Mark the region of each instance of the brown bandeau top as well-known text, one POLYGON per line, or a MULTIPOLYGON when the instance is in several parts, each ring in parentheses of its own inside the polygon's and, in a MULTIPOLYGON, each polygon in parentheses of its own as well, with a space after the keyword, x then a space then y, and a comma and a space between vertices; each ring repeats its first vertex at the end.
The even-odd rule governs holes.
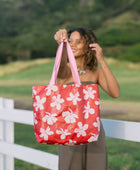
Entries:
MULTIPOLYGON (((83 85, 90 84, 99 84, 91 81, 81 81, 82 86, 83 85)), ((75 83, 73 82, 69 82, 71 83, 67 83, 67 85, 70 85, 75 83)))

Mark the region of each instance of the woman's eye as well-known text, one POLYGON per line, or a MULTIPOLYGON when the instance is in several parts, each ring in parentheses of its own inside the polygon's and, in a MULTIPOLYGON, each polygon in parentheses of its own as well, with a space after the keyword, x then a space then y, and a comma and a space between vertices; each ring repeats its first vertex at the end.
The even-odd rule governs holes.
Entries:
POLYGON ((82 42, 79 40, 75 41, 71 40, 68 40, 69 44, 70 43, 80 44, 82 42))
POLYGON ((80 40, 76 41, 77 44, 81 43, 80 42, 80 40))

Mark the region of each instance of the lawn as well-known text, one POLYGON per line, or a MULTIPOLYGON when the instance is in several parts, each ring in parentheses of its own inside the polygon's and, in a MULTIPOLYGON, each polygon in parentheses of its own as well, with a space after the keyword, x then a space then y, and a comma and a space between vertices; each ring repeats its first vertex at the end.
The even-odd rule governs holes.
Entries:
MULTIPOLYGON (((110 138, 106 138, 107 147, 108 151, 108 155, 109 165, 110 170, 139 170, 140 164, 140 143, 127 141, 123 140, 110 138)), ((58 154, 58 150, 57 145, 52 145, 38 144, 35 138, 33 131, 34 131, 33 126, 27 125, 23 125, 15 123, 15 142, 21 145, 28 146, 32 148, 35 148, 44 151, 56 154, 58 154), (26 135, 26 139, 25 137, 26 135)), ((45 169, 26 162, 25 162, 15 159, 15 170, 45 170, 45 169)))
MULTIPOLYGON (((7 74, 3 76, 0 76, 0 94, 2 97, 6 97, 16 99, 23 100, 21 99, 25 97, 30 103, 32 99, 32 86, 35 85, 47 85, 49 82, 51 75, 54 62, 54 59, 51 59, 49 63, 42 64, 35 66, 30 67, 24 70, 19 71, 15 73, 7 74)), ((140 93, 139 89, 140 79, 139 74, 140 76, 140 69, 131 68, 127 68, 125 64, 124 68, 121 61, 119 66, 118 62, 116 66, 116 64, 111 64, 110 62, 109 66, 116 77, 119 83, 120 87, 120 97, 115 101, 132 101, 139 102, 140 100, 140 93)), ((101 99, 106 100, 112 100, 112 98, 107 95, 101 88, 100 90, 100 95, 101 99)))
MULTIPOLYGON (((30 104, 32 103, 32 85, 48 85, 51 75, 54 62, 54 59, 50 59, 49 62, 39 64, 31 65, 25 68, 6 73, 0 76, 0 96, 14 99, 18 100, 25 101, 30 104)), ((140 143, 132 142, 116 139, 106 138, 108 153, 109 164, 110 170, 138 170, 140 166, 140 143)), ((140 79, 139 77, 140 73, 140 68, 136 69, 135 67, 131 68, 127 67, 126 65, 121 62, 120 64, 109 64, 109 66, 116 77, 120 85, 121 94, 119 98, 114 100, 119 101, 140 102, 140 93, 139 89, 140 79)), ((27 146, 48 152, 58 154, 57 146, 46 145, 42 144, 38 144, 34 136, 34 130, 32 126, 17 124, 16 122, 15 127, 15 143, 27 146)), ((45 169, 16 159, 15 160, 15 170, 41 170, 45 169)), ((100 89, 100 96, 102 100, 106 100, 110 101, 113 100, 109 97, 100 89)), ((23 68, 24 63, 26 66, 26 62, 21 64, 23 68)), ((6 66, 8 70, 8 66, 6 65, 6 66)))

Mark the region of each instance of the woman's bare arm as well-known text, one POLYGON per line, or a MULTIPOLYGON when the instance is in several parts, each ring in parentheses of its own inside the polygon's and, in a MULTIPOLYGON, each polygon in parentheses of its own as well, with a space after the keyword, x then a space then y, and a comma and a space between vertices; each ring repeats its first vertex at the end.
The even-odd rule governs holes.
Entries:
POLYGON ((99 84, 107 94, 114 98, 118 98, 120 94, 120 90, 119 85, 116 79, 106 63, 103 57, 102 48, 96 43, 94 44, 90 44, 91 50, 95 50, 96 52, 96 56, 97 60, 101 67, 101 69, 98 69, 98 82, 99 84))
POLYGON ((62 55, 61 60, 61 61, 59 69, 57 78, 58 78, 59 81, 66 79, 70 74, 70 69, 67 62, 67 52, 65 44, 67 41, 67 30, 65 29, 61 29, 59 30, 58 30, 54 36, 54 38, 57 42, 59 45, 60 45, 63 40, 64 44, 62 55))
POLYGON ((114 98, 118 98, 120 94, 120 90, 119 85, 116 79, 107 65, 105 61, 101 62, 103 63, 100 63, 102 69, 99 69, 98 76, 98 82, 105 92, 109 94, 107 95, 109 95, 114 98))

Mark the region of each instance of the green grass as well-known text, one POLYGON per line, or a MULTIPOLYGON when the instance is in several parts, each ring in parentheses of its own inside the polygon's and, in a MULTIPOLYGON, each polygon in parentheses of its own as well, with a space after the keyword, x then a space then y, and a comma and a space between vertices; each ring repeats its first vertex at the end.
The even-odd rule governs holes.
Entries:
MULTIPOLYGON (((119 83, 120 87, 120 97, 117 99, 114 100, 119 101, 132 101, 139 102, 140 100, 140 93, 139 89, 140 81, 140 70, 137 70, 126 68, 122 66, 116 66, 112 65, 114 66, 109 66, 111 70, 117 79, 119 83)), ((110 98, 100 87, 100 97, 104 100, 111 100, 111 96, 110 98)))
POLYGON ((133 142, 117 139, 110 138, 106 138, 107 147, 108 151, 108 156, 109 166, 110 170, 139 170, 140 164, 140 154, 138 148, 140 147, 140 143, 133 142))
MULTIPOLYGON (((31 101, 32 87, 34 85, 46 85, 48 84, 51 77, 54 60, 52 60, 47 64, 43 64, 39 66, 34 67, 15 73, 10 74, 3 76, 0 77, 0 95, 3 96, 17 98, 22 100, 23 97, 28 97, 28 101, 31 101)), ((120 101, 134 101, 138 102, 140 101, 140 97, 139 87, 140 81, 139 74, 140 76, 140 71, 138 68, 137 70, 128 68, 121 65, 112 65, 108 66, 110 67, 113 73, 117 79, 119 83, 120 87, 120 97, 115 100, 120 101)), ((112 98, 107 95, 104 91, 100 89, 100 95, 101 99, 106 100, 112 100, 112 98)))
MULTIPOLYGON (((110 138, 106 138, 107 148, 108 152, 108 156, 109 166, 110 170, 139 170, 140 164, 140 152, 139 154, 140 143, 127 141, 123 140, 110 138)), ((58 154, 58 146, 56 145, 49 145, 41 144, 37 143, 37 142, 34 135, 34 130, 33 126, 27 125, 23 125, 16 123, 15 126, 15 143, 17 143, 24 146, 28 146, 32 148, 34 148, 47 152, 55 154, 58 154)), ((15 159, 15 165, 16 169, 14 170, 46 170, 43 168, 41 168, 32 164, 22 161, 15 159)))
POLYGON ((56 150, 57 146, 56 145, 52 146, 52 145, 39 144, 36 140, 34 133, 34 127, 29 125, 25 125, 16 123, 15 126, 15 143, 20 144, 24 146, 28 146, 32 148, 35 148, 40 150, 49 152, 50 153, 58 154, 57 149, 56 150), (26 135, 26 139, 25 137, 26 135))
MULTIPOLYGON (((33 148, 47 152, 55 154, 59 154, 58 153, 57 145, 53 145, 39 144, 36 140, 34 133, 34 127, 29 125, 24 125, 16 123, 15 124, 15 143, 25 146, 27 146, 31 148, 33 148)), ((17 159, 15 159, 15 170, 45 170, 45 168, 42 168, 38 166, 22 161, 17 159)))
POLYGON ((0 80, 24 80, 26 81, 31 80, 35 81, 33 80, 48 80, 50 78, 53 67, 54 61, 53 59, 51 60, 49 61, 51 62, 44 64, 40 64, 42 65, 32 67, 25 70, 22 70, 16 73, 13 73, 5 75, 0 77, 0 80))

